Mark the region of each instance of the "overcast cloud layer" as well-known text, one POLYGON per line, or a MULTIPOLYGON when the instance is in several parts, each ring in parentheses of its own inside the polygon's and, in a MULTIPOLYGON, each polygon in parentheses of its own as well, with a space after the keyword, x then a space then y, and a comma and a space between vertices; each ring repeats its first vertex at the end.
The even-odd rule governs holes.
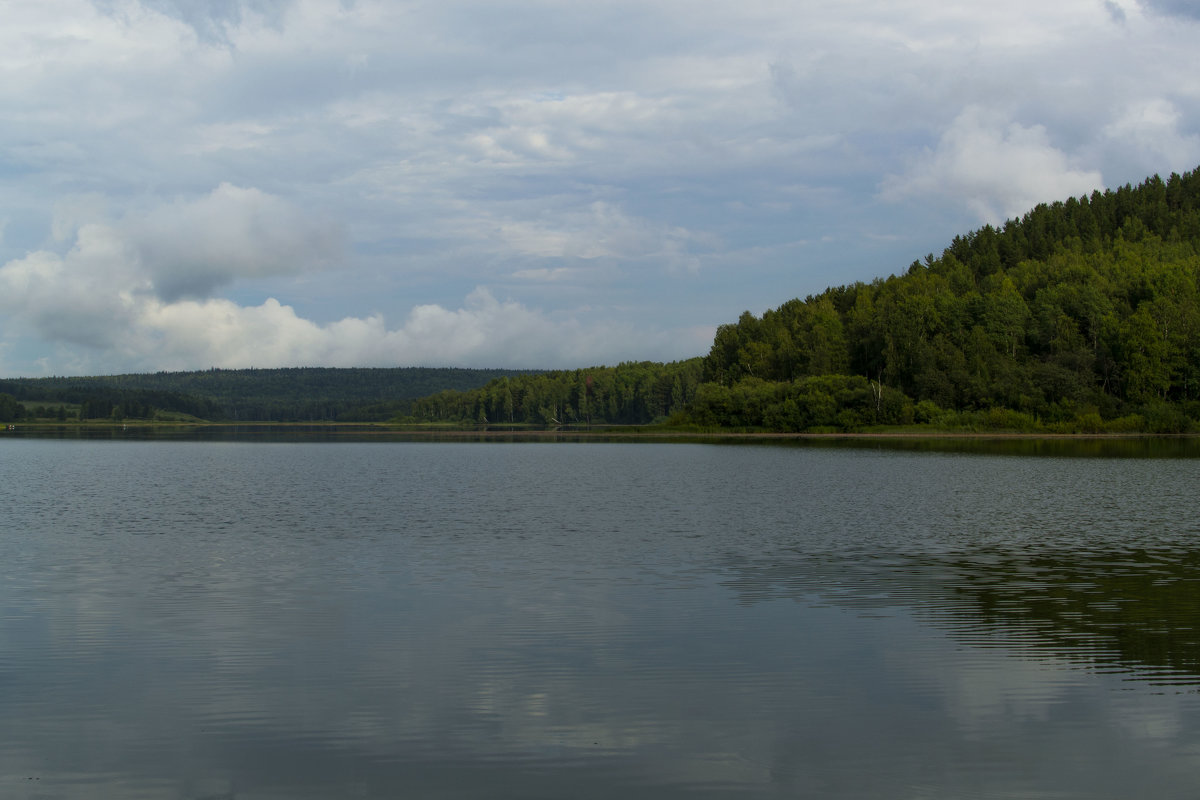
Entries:
POLYGON ((1200 12, 1180 0, 1013 0, 1005 4, 948 3, 944 0, 535 2, 480 0, 43 0, 0 7, 0 375, 83 374, 220 367, 419 365, 569 367, 642 359, 669 360, 707 353, 714 326, 835 285, 889 275, 971 229, 1019 215, 1035 204, 1200 166, 1200 12))

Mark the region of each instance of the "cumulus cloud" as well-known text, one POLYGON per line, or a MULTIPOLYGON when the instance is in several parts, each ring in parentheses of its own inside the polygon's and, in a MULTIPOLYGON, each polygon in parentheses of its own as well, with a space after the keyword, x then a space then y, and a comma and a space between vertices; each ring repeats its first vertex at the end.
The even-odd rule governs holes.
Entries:
POLYGON ((461 307, 452 310, 436 304, 416 305, 397 326, 389 328, 385 316, 351 317, 322 325, 297 315, 294 309, 270 298, 259 306, 241 307, 227 300, 181 301, 176 303, 146 302, 129 333, 128 346, 139 359, 189 368, 204 364, 234 368, 261 365, 393 366, 398 365, 460 366, 484 364, 531 368, 614 362, 633 345, 662 353, 667 337, 612 324, 585 325, 569 317, 555 318, 512 301, 498 301, 488 289, 481 287, 472 292, 461 307))
POLYGON ((1146 171, 1166 174, 1170 171, 1186 171, 1200 164, 1200 133, 1184 133, 1182 115, 1173 102, 1163 98, 1146 98, 1128 106, 1102 130, 1104 147, 1118 152, 1121 158, 1138 162, 1146 171))
POLYGON ((243 188, 223 183, 208 195, 194 200, 177 200, 127 222, 125 228, 136 245, 139 258, 158 295, 166 300, 209 295, 216 287, 240 277, 263 277, 293 274, 329 265, 340 251, 340 233, 334 225, 311 218, 279 198, 253 188, 243 188))
POLYGON ((113 229, 99 225, 85 225, 79 229, 75 244, 64 257, 48 251, 38 251, 0 266, 0 308, 29 324, 39 335, 49 340, 93 347, 109 347, 114 345, 122 329, 126 329, 136 314, 137 297, 148 288, 131 267, 134 262, 126 244, 113 229))
MULTIPOLYGON (((1027 0, 967 6, 927 0, 860 0, 790 9, 773 0, 509 4, 471 0, 419 3, 360 0, 46 0, 6 7, 0 34, 0 153, 0 260, 9 274, 63 272, 113 305, 92 313, 94 333, 18 309, 16 322, 50 338, 8 340, 9 363, 57 365, 60 342, 104 340, 104 318, 140 313, 156 302, 168 313, 216 309, 228 301, 244 323, 249 309, 300 337, 317 335, 285 317, 290 302, 322 333, 340 316, 367 325, 376 312, 436 303, 449 315, 474 285, 506 287, 524 308, 557 325, 588 305, 593 319, 626 320, 639 309, 680 328, 703 329, 830 285, 887 274, 982 220, 995 221, 1047 200, 1196 165, 1199 104, 1193 6, 1179 0, 1027 0), (115 253, 91 278, 78 247, 108 236, 115 253), (337 285, 336 310, 310 288, 335 285, 334 268, 357 277, 337 285), (938 203, 936 215, 912 200, 938 203)), ((635 341, 621 359, 647 356, 635 341)))
MULTIPOLYGON (((182 369, 292 365, 356 366, 373 365, 468 365, 489 364, 532 368, 618 361, 633 347, 664 358, 694 355, 663 334, 613 323, 584 324, 569 314, 547 314, 511 300, 499 301, 485 286, 475 289, 460 308, 449 309, 435 303, 415 306, 392 328, 381 313, 321 324, 298 315, 294 308, 270 298, 256 306, 244 306, 223 298, 163 298, 119 229, 91 223, 80 228, 75 241, 65 256, 42 250, 0 266, 0 311, 47 341, 120 354, 121 363, 132 369, 182 369)), ((700 340, 682 343, 700 349, 700 340)))
POLYGON ((343 246, 339 226, 304 213, 282 199, 259 190, 223 183, 209 193, 195 198, 178 198, 141 213, 131 211, 115 221, 105 198, 95 193, 65 197, 55 204, 51 230, 53 242, 72 245, 62 257, 48 251, 38 251, 5 267, 10 276, 29 269, 56 270, 70 277, 61 289, 69 292, 79 288, 92 294, 103 287, 115 286, 126 292, 151 292, 166 301, 209 296, 215 289, 239 279, 291 275, 334 266, 343 246))
POLYGON ((936 198, 946 201, 965 201, 981 221, 994 224, 1023 213, 1038 204, 1087 193, 1102 186, 1100 172, 1076 167, 1067 155, 1052 145, 1047 130, 1041 125, 1025 126, 1008 120, 998 113, 975 105, 964 110, 943 134, 935 148, 922 154, 905 173, 887 176, 880 187, 884 199, 897 202, 909 199, 936 198))

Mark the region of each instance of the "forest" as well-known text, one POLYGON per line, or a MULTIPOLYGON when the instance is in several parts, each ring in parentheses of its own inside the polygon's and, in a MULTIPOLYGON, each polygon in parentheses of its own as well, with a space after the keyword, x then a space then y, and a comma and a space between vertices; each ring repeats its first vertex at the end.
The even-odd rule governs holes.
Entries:
POLYGON ((475 390, 442 392, 413 403, 409 422, 524 423, 544 425, 664 422, 676 427, 785 431, 852 430, 875 426, 935 425, 944 428, 986 428, 1065 432, 1185 432, 1200 425, 1200 170, 1035 207, 1020 218, 955 237, 938 257, 931 253, 898 275, 831 288, 719 327, 706 357, 670 364, 639 363, 502 378, 475 390))
POLYGON ((412 400, 445 389, 465 390, 477 387, 495 378, 522 373, 503 369, 405 368, 310 368, 220 369, 107 376, 0 379, 0 423, 24 419, 131 420, 195 419, 224 422, 287 422, 382 421, 409 410, 412 400))
POLYGON ((955 237, 939 256, 931 253, 890 277, 834 287, 718 327, 708 355, 666 364, 642 361, 572 370, 534 372, 422 368, 213 370, 81 378, 0 379, 0 420, 193 419, 216 421, 386 421, 404 425, 570 426, 659 424, 682 430, 845 431, 884 426, 922 426, 956 430, 1002 429, 1053 432, 1187 432, 1200 428, 1200 169, 1034 207, 1022 217, 955 237))
POLYGON ((696 359, 665 364, 650 362, 626 362, 616 366, 509 376, 496 379, 481 388, 465 391, 446 390, 413 402, 409 415, 395 421, 428 423, 527 424, 546 426, 609 424, 644 424, 683 413, 695 397, 703 376, 703 361, 696 359))

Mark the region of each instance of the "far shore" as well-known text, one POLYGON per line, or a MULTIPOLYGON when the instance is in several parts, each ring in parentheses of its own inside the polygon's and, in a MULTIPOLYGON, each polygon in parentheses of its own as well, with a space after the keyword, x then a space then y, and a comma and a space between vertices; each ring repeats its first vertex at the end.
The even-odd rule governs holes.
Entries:
POLYGON ((0 428, 0 434, 64 434, 94 432, 139 434, 154 431, 210 431, 214 433, 285 431, 372 436, 395 436, 436 439, 565 439, 749 440, 929 440, 933 439, 1070 440, 1198 439, 1200 433, 1163 434, 1159 433, 1066 433, 1002 430, 949 431, 945 430, 898 430, 790 432, 665 429, 653 426, 610 426, 541 428, 519 427, 460 428, 407 426, 376 422, 188 422, 135 420, 123 422, 96 421, 59 423, 41 422, 8 424, 0 428))

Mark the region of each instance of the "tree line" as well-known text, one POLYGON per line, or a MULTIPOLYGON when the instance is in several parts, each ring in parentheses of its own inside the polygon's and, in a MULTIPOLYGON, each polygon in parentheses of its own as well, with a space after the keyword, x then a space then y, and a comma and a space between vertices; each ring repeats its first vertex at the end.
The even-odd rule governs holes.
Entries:
POLYGON ((500 376, 524 374, 516 370, 435 368, 311 368, 211 370, 99 376, 0 379, 0 393, 13 399, 12 419, 58 418, 57 406, 69 407, 72 419, 151 419, 178 416, 224 422, 382 421, 409 410, 412 400, 445 389, 472 389, 500 376), (53 414, 40 415, 32 404, 55 408, 53 414))
POLYGON ((795 431, 931 423, 939 425, 1073 431, 1185 431, 1200 422, 1200 170, 1035 207, 1022 217, 956 237, 940 255, 913 262, 903 274, 836 287, 718 327, 710 352, 701 359, 667 364, 641 362, 494 381, 471 392, 443 392, 413 403, 412 421, 519 422, 552 425, 595 422, 644 424, 656 420, 684 426, 795 431))
POLYGON ((683 411, 696 394, 703 368, 700 358, 665 364, 650 362, 626 362, 613 367, 606 366, 503 377, 491 381, 482 387, 467 391, 446 390, 413 402, 410 413, 396 421, 427 423, 449 422, 493 425, 524 424, 547 426, 606 424, 642 424, 683 411))
POLYGON ((754 425, 777 429, 950 420, 956 417, 991 420, 1000 425, 1175 431, 1193 428, 1200 414, 1200 177, 1197 171, 1035 207, 1021 218, 955 238, 938 258, 931 254, 901 275, 827 289, 818 295, 790 301, 757 317, 746 311, 736 323, 720 326, 704 363, 703 401, 691 410, 693 418, 716 424, 754 425))
POLYGON ((684 427, 797 431, 915 424, 1069 431, 1187 431, 1200 426, 1200 169, 1050 204, 1039 205, 1021 217, 958 236, 940 253, 912 263, 902 274, 832 288, 719 327, 707 356, 672 363, 632 362, 574 370, 535 372, 412 368, 217 370, 97 377, 0 380, 0 418, 24 416, 32 402, 46 411, 68 405, 81 418, 153 418, 168 412, 217 421, 397 421, 416 423, 568 425, 664 423, 684 427))

